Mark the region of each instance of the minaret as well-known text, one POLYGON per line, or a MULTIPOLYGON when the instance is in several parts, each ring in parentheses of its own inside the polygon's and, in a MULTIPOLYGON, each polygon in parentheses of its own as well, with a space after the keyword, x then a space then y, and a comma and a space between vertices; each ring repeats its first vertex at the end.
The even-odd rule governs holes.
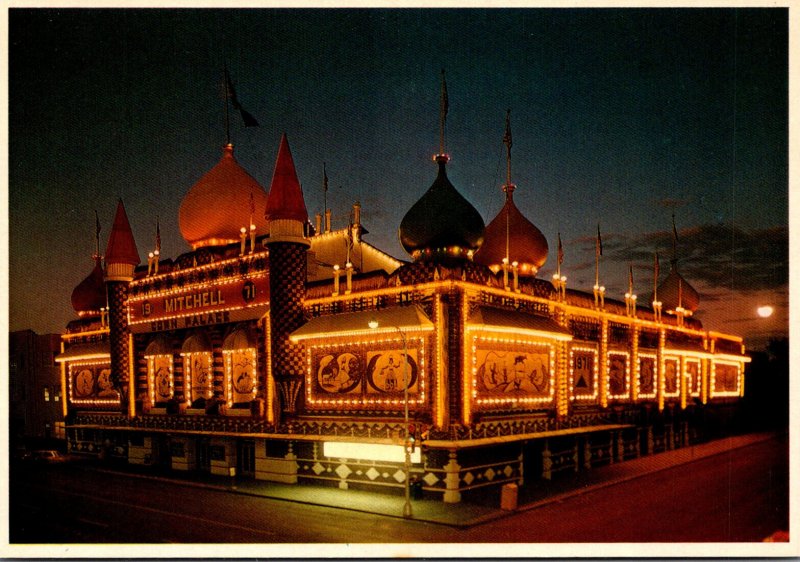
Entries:
POLYGON ((292 414, 296 413, 301 405, 297 403, 304 378, 304 358, 297 345, 289 342, 289 335, 304 323, 303 308, 306 289, 307 267, 307 251, 310 245, 304 234, 304 227, 308 220, 308 214, 285 132, 281 139, 273 177, 268 196, 265 216, 269 225, 269 236, 266 241, 269 250, 270 318, 272 372, 281 398, 282 412, 292 414))
POLYGON ((128 315, 127 304, 129 284, 133 279, 135 267, 141 262, 122 200, 118 204, 105 255, 105 280, 108 299, 111 372, 111 379, 115 389, 120 393, 122 412, 128 412, 129 356, 129 333, 127 321, 128 315))

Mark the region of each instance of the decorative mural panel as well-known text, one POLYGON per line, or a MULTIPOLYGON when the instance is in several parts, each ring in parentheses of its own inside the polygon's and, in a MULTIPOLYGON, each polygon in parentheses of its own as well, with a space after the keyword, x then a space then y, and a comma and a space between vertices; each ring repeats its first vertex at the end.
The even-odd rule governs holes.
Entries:
POLYGON ((622 352, 614 351, 608 353, 608 395, 610 399, 624 399, 629 397, 629 382, 630 378, 629 367, 629 356, 627 352, 622 352))
POLYGON ((319 356, 315 364, 315 368, 317 387, 320 392, 338 394, 361 394, 365 360, 349 352, 339 352, 319 356))
POLYGON ((656 354, 651 354, 639 353, 639 369, 637 382, 638 386, 638 397, 642 399, 655 398, 657 394, 656 381, 656 361, 657 357, 656 354))
POLYGON ((404 392, 407 385, 409 392, 417 392, 418 366, 414 358, 415 354, 410 351, 406 357, 401 350, 387 350, 379 352, 368 352, 367 357, 366 382, 367 382, 366 393, 389 393, 404 392))
POLYGON ((225 361, 226 391, 227 401, 229 406, 240 403, 245 403, 253 401, 257 394, 256 353, 255 348, 242 348, 244 349, 227 350, 223 351, 225 361))
POLYGON ((401 339, 394 337, 369 343, 345 343, 330 345, 307 346, 307 402, 311 407, 350 406, 390 406, 394 409, 403 405, 405 396, 404 373, 407 380, 409 401, 418 404, 424 403, 426 383, 424 339, 408 336, 406 355, 401 339))
POLYGON ((679 359, 674 357, 664 358, 664 395, 667 397, 674 397, 680 395, 680 386, 678 377, 679 369, 679 359))
POLYGON ((598 394, 597 376, 598 370, 598 353, 595 347, 583 347, 575 346, 570 349, 570 386, 572 390, 571 397, 572 400, 589 400, 596 399, 598 394))
POLYGON ((735 396, 739 395, 740 364, 736 363, 720 362, 715 362, 713 367, 712 386, 712 396, 735 396))
POLYGON ((701 365, 699 360, 686 359, 685 364, 685 375, 687 378, 687 390, 690 396, 699 397, 701 392, 701 365))
POLYGON ((184 354, 183 363, 185 383, 190 390, 188 398, 190 402, 201 398, 208 399, 213 395, 213 379, 212 356, 211 352, 197 352, 184 354))
POLYGON ((475 336, 474 340, 472 361, 474 381, 474 397, 479 405, 505 404, 510 401, 522 404, 546 403, 552 401, 554 395, 555 353, 555 344, 475 336))
POLYGON ((148 385, 150 401, 151 404, 164 403, 173 397, 174 393, 173 355, 153 355, 146 357, 148 364, 148 385))
POLYGON ((87 406, 98 406, 119 403, 119 393, 113 389, 110 376, 111 372, 109 364, 85 363, 72 363, 70 367, 69 401, 73 404, 87 406))

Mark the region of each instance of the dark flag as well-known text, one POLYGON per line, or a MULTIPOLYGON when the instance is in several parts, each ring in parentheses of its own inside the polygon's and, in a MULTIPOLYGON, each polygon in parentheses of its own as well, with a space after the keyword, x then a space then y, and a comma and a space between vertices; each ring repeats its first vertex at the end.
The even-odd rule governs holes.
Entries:
POLYGON ((442 82, 441 103, 441 107, 442 119, 445 119, 449 109, 449 102, 446 82, 445 77, 445 72, 443 68, 442 73, 442 82))
POLYGON ((160 226, 159 222, 159 218, 157 216, 157 227, 156 231, 155 248, 155 252, 159 253, 160 255, 161 245, 160 226))
POLYGON ((510 151, 512 144, 512 136, 510 122, 510 109, 507 110, 506 125, 506 129, 503 141, 507 146, 510 151))
POLYGON ((328 190, 328 188, 329 180, 326 171, 326 165, 324 161, 323 166, 323 189, 326 194, 328 190))
POLYGON ((245 127, 258 127, 259 125, 258 121, 248 112, 241 106, 229 74, 226 67, 225 72, 226 84, 228 92, 228 96, 234 109, 240 112, 245 127))
POLYGON ((560 236, 560 231, 558 234, 558 247, 557 262, 559 267, 559 269, 563 262, 564 256, 563 248, 560 236))
POLYGON ((603 255, 602 241, 601 237, 599 224, 598 223, 597 230, 596 250, 596 254, 598 257, 603 255))
POLYGON ((629 293, 633 294, 633 278, 632 265, 633 264, 629 265, 629 293))
POLYGON ((678 239, 678 234, 677 232, 674 213, 672 214, 673 232, 674 242, 677 243, 678 239))

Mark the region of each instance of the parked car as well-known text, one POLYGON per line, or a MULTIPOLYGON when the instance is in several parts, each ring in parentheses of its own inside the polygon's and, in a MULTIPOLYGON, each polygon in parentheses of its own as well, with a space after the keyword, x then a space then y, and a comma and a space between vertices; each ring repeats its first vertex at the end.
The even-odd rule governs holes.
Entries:
POLYGON ((57 450, 36 450, 31 453, 31 461, 42 463, 57 463, 64 462, 68 459, 57 450))

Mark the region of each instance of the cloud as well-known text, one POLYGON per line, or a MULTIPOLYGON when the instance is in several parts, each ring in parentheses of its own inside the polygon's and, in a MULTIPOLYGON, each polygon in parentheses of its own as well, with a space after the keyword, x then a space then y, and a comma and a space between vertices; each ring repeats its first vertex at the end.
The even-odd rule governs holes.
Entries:
MULTIPOLYGON (((696 227, 679 230, 677 244, 678 267, 684 277, 692 283, 746 292, 785 287, 788 283, 788 226, 749 230, 726 224, 705 224, 696 227)), ((646 233, 633 237, 622 234, 603 235, 604 259, 632 263, 637 270, 652 270, 654 252, 658 251, 663 272, 667 267, 673 255, 673 234, 671 229, 646 233)))

